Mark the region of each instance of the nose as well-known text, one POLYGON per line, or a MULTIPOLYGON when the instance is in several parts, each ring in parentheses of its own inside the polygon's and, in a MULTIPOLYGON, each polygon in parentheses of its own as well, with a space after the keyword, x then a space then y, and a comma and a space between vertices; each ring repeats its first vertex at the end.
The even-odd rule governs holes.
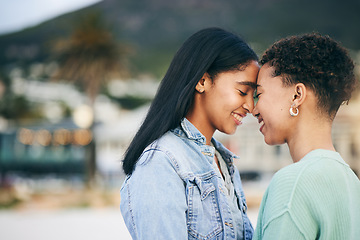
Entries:
POLYGON ((247 110, 248 113, 252 113, 252 112, 254 108, 254 100, 252 95, 248 94, 245 102, 243 105, 243 107, 246 111, 247 110))
POLYGON ((252 114, 253 116, 258 117, 259 116, 259 112, 256 104, 253 109, 252 114))

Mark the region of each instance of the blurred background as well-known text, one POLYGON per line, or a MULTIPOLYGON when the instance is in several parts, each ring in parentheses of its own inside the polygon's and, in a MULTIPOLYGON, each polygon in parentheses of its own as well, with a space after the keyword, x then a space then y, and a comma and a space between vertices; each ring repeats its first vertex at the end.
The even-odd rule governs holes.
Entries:
MULTIPOLYGON (((221 27, 241 35, 259 55, 276 40, 291 35, 315 31, 328 35, 341 42, 349 51, 356 64, 356 72, 358 79, 360 74, 360 2, 356 0, 230 0, 226 1, 208 0, 101 0, 1 0, 0 5, 0 215, 0 239, 22 239, 29 236, 41 239, 85 238, 89 239, 130 239, 121 217, 119 209, 119 191, 125 176, 121 169, 121 157, 142 121, 175 52, 190 35, 204 27, 221 27)), ((274 172, 292 162, 286 146, 267 146, 264 142, 256 121, 250 114, 235 135, 229 136, 217 132, 216 137, 241 158, 236 164, 241 173, 249 206, 249 213, 254 225, 262 195, 274 172)), ((360 174, 360 99, 358 89, 349 104, 341 107, 334 123, 333 137, 335 146, 356 174, 360 174)))

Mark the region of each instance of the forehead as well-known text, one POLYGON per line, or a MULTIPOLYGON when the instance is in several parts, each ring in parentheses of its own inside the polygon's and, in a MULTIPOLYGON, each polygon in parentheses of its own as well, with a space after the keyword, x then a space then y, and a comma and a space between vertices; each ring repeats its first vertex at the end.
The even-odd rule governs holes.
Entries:
POLYGON ((257 62, 251 62, 245 69, 239 70, 233 70, 219 73, 216 77, 216 81, 220 81, 225 82, 225 81, 229 84, 244 85, 248 86, 252 88, 256 88, 257 86, 256 81, 257 83, 257 78, 259 70, 259 66, 257 62))
POLYGON ((267 65, 262 66, 260 69, 258 77, 258 84, 261 85, 263 85, 260 83, 266 83, 270 78, 274 78, 273 77, 274 68, 266 64, 267 65))
POLYGON ((264 88, 273 87, 276 85, 282 85, 282 78, 283 77, 279 76, 274 77, 273 73, 274 73, 275 68, 270 66, 266 64, 265 65, 261 67, 258 77, 257 82, 259 86, 259 87, 264 88))

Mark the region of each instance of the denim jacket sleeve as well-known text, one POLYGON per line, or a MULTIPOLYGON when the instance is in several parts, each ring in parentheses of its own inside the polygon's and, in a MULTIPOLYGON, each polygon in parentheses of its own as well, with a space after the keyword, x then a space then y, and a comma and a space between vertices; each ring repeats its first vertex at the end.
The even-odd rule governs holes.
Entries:
POLYGON ((127 227, 133 239, 188 239, 186 216, 187 206, 184 183, 175 170, 166 154, 158 150, 150 151, 144 153, 137 164, 136 169, 131 176, 128 176, 121 189, 121 199, 120 208, 127 227))

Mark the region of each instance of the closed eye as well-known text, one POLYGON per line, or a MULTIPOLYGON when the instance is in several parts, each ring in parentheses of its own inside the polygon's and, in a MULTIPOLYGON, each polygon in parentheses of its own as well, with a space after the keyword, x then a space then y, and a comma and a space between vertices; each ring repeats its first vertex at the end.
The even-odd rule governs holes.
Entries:
POLYGON ((257 92, 255 93, 254 94, 254 98, 253 96, 254 100, 254 104, 256 105, 259 99, 259 96, 262 94, 257 92))
POLYGON ((241 96, 246 96, 248 94, 240 90, 237 90, 240 92, 241 96))
POLYGON ((256 89, 254 93, 254 97, 253 95, 254 99, 258 99, 261 94, 262 93, 257 90, 259 89, 256 89))

